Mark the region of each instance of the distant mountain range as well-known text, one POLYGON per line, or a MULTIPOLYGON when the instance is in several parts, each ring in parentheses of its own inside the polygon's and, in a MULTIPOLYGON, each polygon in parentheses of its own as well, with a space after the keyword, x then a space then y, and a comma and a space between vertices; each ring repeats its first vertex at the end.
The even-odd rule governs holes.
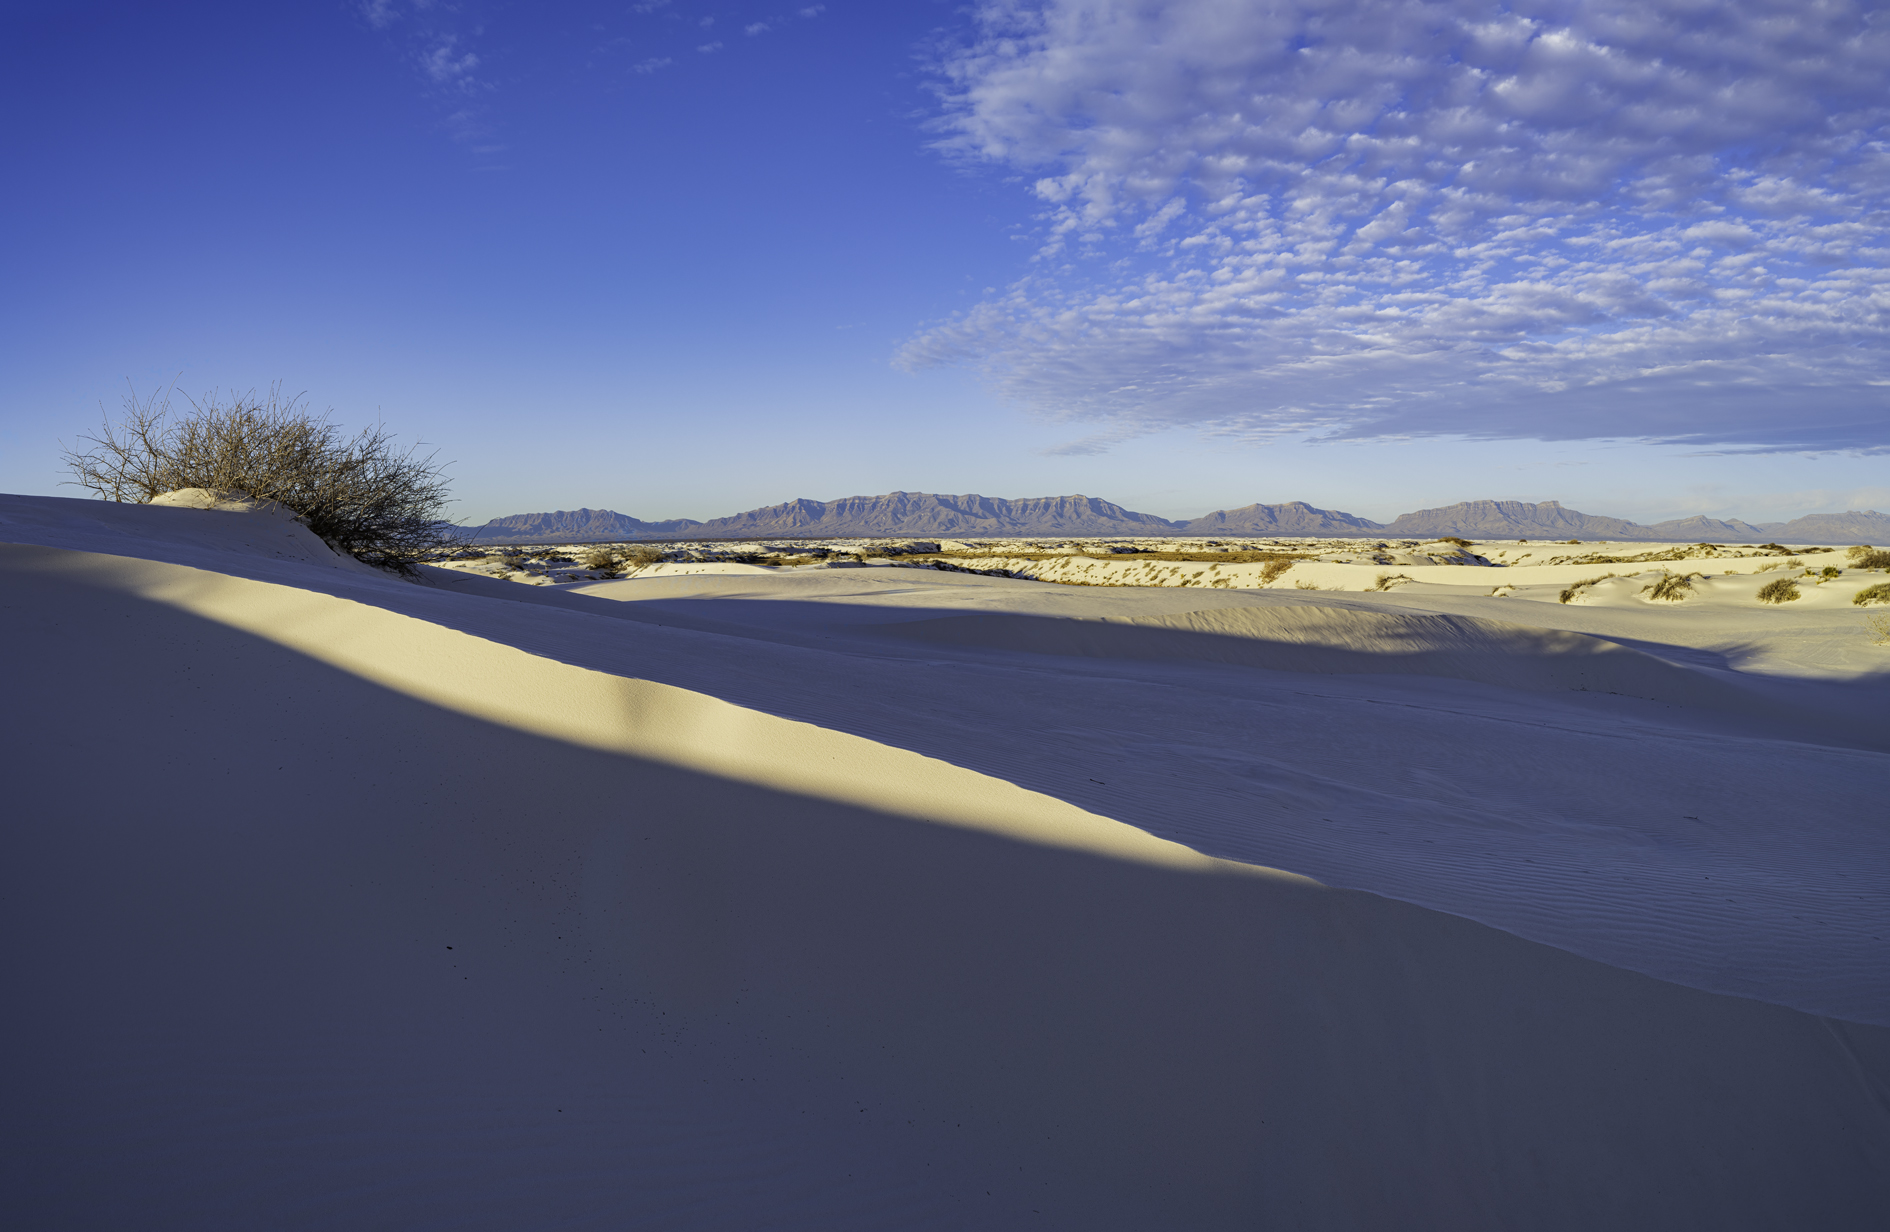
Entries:
POLYGON ((498 517, 473 532, 480 543, 566 543, 690 538, 719 539, 886 537, 894 536, 980 538, 1067 536, 1339 537, 1432 538, 1448 535, 1474 539, 1554 539, 1745 542, 1781 539, 1809 543, 1890 543, 1890 516, 1871 510, 1805 516, 1792 521, 1753 524, 1695 516, 1644 526, 1623 519, 1582 513, 1553 502, 1475 501, 1403 514, 1387 525, 1298 502, 1251 505, 1180 522, 1136 512, 1102 499, 1078 495, 1010 500, 982 496, 896 492, 824 502, 804 498, 704 522, 687 519, 648 522, 607 510, 584 509, 498 517))
POLYGON ((1429 537, 1451 535, 1473 538, 1568 538, 1685 541, 1759 541, 1796 524, 1770 523, 1755 526, 1741 521, 1721 521, 1698 516, 1643 526, 1621 518, 1586 514, 1563 507, 1559 502, 1474 501, 1402 515, 1379 530, 1388 537, 1429 537))
POLYGON ((1105 535, 1170 535, 1175 524, 1157 516, 1134 512, 1107 501, 1080 495, 1010 500, 980 496, 898 492, 876 497, 851 497, 829 502, 798 500, 704 523, 695 533, 713 537, 890 535, 949 536, 1105 535))
POLYGON ((610 510, 583 510, 511 515, 494 519, 476 530, 481 542, 520 542, 541 543, 564 542, 599 542, 682 536, 703 524, 687 518, 648 523, 610 510))

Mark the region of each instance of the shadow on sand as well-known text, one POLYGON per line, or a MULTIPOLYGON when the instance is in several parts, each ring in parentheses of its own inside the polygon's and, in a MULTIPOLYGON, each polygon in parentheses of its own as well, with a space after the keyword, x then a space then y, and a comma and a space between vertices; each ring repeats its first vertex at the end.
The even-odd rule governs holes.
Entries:
POLYGON ((1890 1032, 1664 984, 1415 906, 1248 872, 1181 872, 1021 843, 564 744, 425 704, 249 635, 120 593, 41 574, 9 581, 4 617, 16 660, 5 718, 10 777, 3 874, 8 937, 6 1193, 16 1226, 41 1228, 560 1227, 1542 1229, 1875 1228, 1890 1199, 1890 1032))

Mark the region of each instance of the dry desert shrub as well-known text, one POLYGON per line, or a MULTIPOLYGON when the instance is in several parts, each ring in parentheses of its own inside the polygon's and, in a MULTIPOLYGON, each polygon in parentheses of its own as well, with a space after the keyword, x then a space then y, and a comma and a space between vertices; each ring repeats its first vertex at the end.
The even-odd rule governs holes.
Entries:
POLYGON ((1890 583, 1881 583, 1859 590, 1853 597, 1852 603, 1859 606, 1866 606, 1882 603, 1890 604, 1890 583))
POLYGON ((1693 589, 1691 579, 1697 577, 1703 578, 1704 574, 1697 572, 1683 576, 1669 573, 1642 589, 1642 593, 1649 595, 1651 599, 1669 601, 1682 601, 1689 597, 1693 589))
POLYGON ((630 570, 662 561, 666 555, 662 548, 651 545, 641 544, 628 546, 599 546, 590 548, 578 557, 577 562, 587 569, 611 577, 620 577, 630 570))
POLYGON ((1559 601, 1564 604, 1570 603, 1584 591, 1602 581, 1618 576, 1612 572, 1599 576, 1579 581, 1560 592, 1559 601))
POLYGON ((579 559, 578 563, 595 573, 599 573, 612 577, 620 576, 625 567, 621 553, 615 549, 598 547, 586 551, 579 559))
POLYGON ((1295 588, 1302 590, 1318 590, 1321 588, 1317 584, 1307 580, 1302 579, 1295 582, 1295 588))
POLYGON ((1779 578, 1765 585, 1757 593, 1757 599, 1762 603, 1780 604, 1801 598, 1796 579, 1790 578, 1779 578))
POLYGON ((1884 613, 1871 613, 1866 616, 1867 627, 1871 631, 1873 644, 1880 645, 1890 645, 1890 612, 1884 613))
POLYGON ((283 398, 278 385, 263 398, 251 393, 221 399, 214 393, 184 412, 175 412, 168 393, 125 398, 125 413, 115 424, 108 418, 97 436, 85 436, 63 455, 76 484, 109 501, 143 504, 164 493, 189 488, 245 493, 252 498, 280 503, 335 548, 369 564, 412 574, 415 562, 453 544, 443 515, 449 492, 443 468, 432 455, 417 456, 417 446, 401 451, 381 424, 346 438, 327 413, 315 414, 297 398, 283 398))
POLYGON ((1172 551, 1132 547, 1113 546, 1106 549, 1086 549, 1073 553, 1067 550, 1046 551, 983 549, 972 551, 922 552, 922 556, 945 559, 986 558, 995 556, 1033 561, 1070 559, 1073 555, 1095 559, 1120 559, 1125 556, 1135 557, 1138 562, 1246 564, 1306 559, 1310 553, 1294 553, 1283 550, 1249 550, 1225 549, 1213 551, 1172 551))
POLYGON ((1294 562, 1290 560, 1283 560, 1276 559, 1267 562, 1262 568, 1260 578, 1263 585, 1270 584, 1276 581, 1293 567, 1294 562))
POLYGON ((1890 550, 1867 550, 1860 552, 1856 549, 1852 549, 1850 563, 1852 567, 1863 569, 1890 569, 1890 550))
POLYGON ((1415 580, 1407 575, 1393 575, 1379 574, 1369 590, 1380 592, 1391 591, 1397 584, 1411 582, 1415 580))
POLYGON ((1553 557, 1547 564, 1604 564, 1670 561, 1705 558, 1716 558, 1727 553, 1724 545, 1700 543, 1694 545, 1670 548, 1629 555, 1613 555, 1600 553, 1553 557))

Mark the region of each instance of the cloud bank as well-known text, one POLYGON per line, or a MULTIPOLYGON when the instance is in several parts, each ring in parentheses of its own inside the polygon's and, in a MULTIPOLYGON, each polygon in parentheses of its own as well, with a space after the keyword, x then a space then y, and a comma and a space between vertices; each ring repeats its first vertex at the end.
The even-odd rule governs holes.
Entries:
POLYGON ((1003 294, 910 340, 901 364, 978 363, 1012 396, 1056 414, 1109 421, 1117 433, 1182 423, 1259 436, 1311 431, 1329 436, 1624 437, 1753 449, 1890 449, 1890 201, 1890 12, 1845 0, 1524 0, 1504 5, 1461 0, 1190 0, 985 0, 972 38, 939 56, 945 151, 1033 179, 1043 239, 1031 273, 1003 294))

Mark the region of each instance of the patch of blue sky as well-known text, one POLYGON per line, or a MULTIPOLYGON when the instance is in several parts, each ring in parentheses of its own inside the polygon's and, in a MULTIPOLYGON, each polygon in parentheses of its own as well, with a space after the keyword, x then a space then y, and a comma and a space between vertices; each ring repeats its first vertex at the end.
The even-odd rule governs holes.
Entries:
POLYGON ((20 190, 0 199, 0 488, 58 492, 57 444, 94 425, 121 389, 294 386, 351 423, 377 415, 455 456, 468 517, 587 504, 648 516, 713 516, 782 499, 926 488, 1018 496, 1085 491, 1176 517, 1259 500, 1304 499, 1377 517, 1478 495, 1550 500, 1640 518, 1695 512, 1785 517, 1876 492, 1890 429, 1890 323, 1885 305, 1886 54, 1873 4, 1423 2, 1256 6, 1240 0, 860 4, 366 2, 132 4, 115 0, 22 0, 0 13, 0 86, 13 119, 0 143, 20 190))

